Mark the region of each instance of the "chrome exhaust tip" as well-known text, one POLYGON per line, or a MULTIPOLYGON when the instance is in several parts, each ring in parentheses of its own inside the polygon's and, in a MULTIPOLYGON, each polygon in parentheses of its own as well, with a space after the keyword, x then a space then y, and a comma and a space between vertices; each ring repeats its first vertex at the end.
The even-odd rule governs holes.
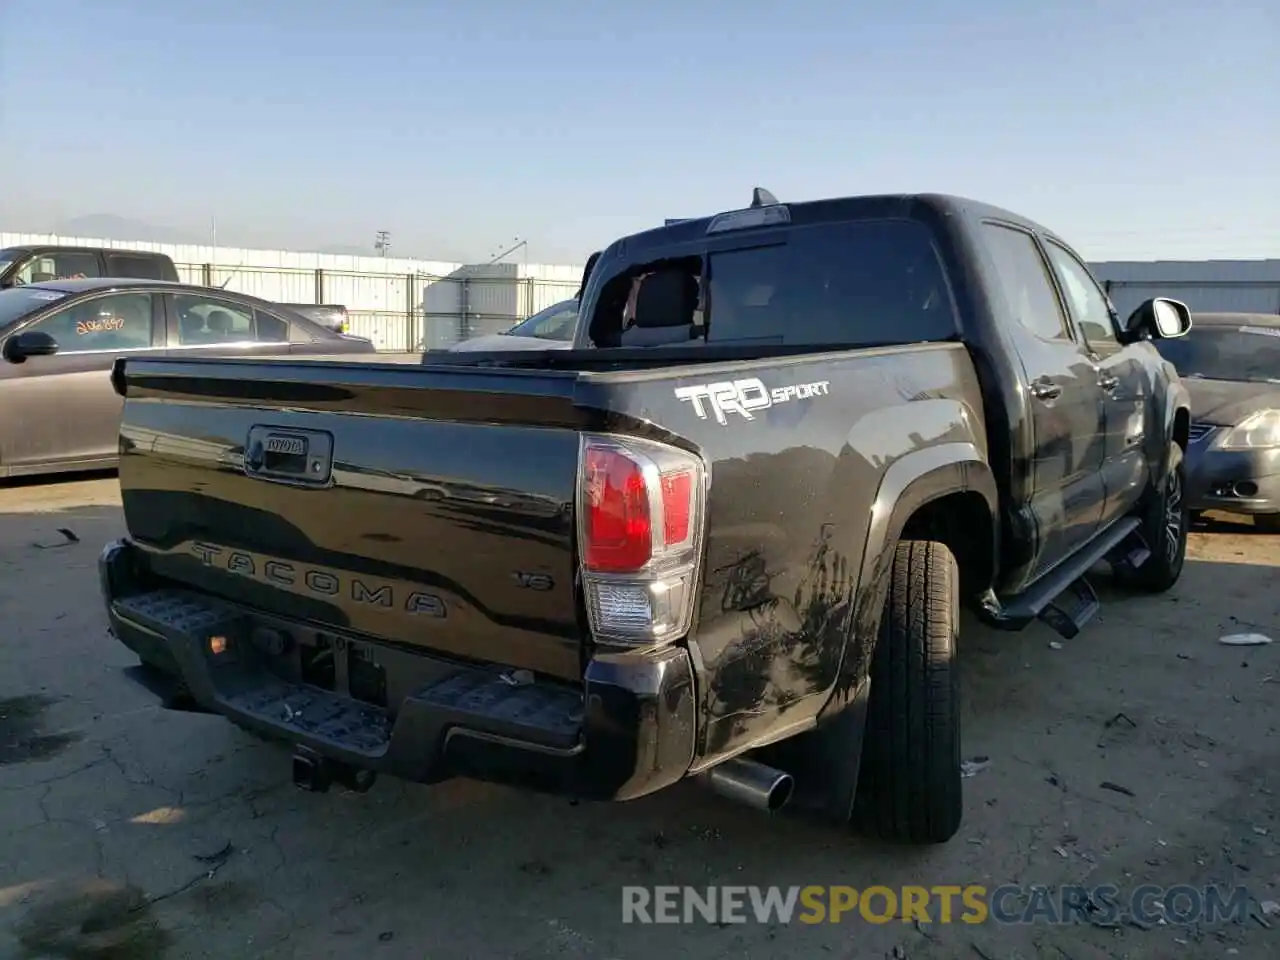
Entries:
POLYGON ((717 765, 702 775, 707 785, 715 792, 728 799, 767 813, 775 812, 783 808, 791 799, 794 783, 791 775, 755 761, 743 758, 735 758, 717 765))

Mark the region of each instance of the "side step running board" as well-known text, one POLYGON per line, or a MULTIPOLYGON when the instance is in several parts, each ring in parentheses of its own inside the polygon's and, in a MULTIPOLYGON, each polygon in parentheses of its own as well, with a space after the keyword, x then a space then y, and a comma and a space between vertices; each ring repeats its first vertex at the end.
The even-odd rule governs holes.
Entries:
POLYGON ((1101 560, 1138 567, 1151 556, 1138 531, 1140 519, 1128 516, 1112 526, 1081 552, 1034 584, 1023 594, 1004 603, 990 592, 982 602, 980 612, 982 619, 991 626, 1005 630, 1019 630, 1039 618, 1068 640, 1077 635, 1084 624, 1097 613, 1099 606, 1097 595, 1086 577, 1087 572, 1101 560))
POLYGON ((1132 536, 1118 547, 1116 553, 1120 554, 1123 550, 1123 555, 1111 558, 1112 562, 1123 565, 1131 570, 1136 570, 1148 561, 1152 555, 1151 551, 1141 536, 1136 531, 1132 536))
POLYGON ((1065 639, 1071 639, 1077 636, 1086 623, 1094 617, 1100 608, 1098 597, 1087 577, 1081 576, 1074 581, 1046 607, 1039 613, 1039 619, 1065 639))

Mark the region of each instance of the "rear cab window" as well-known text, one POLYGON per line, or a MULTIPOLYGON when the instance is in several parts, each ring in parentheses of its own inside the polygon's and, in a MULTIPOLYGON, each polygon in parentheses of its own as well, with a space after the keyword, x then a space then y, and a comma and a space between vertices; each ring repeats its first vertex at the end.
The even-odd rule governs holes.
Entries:
POLYGON ((850 348, 953 340, 958 338, 958 323, 947 279, 929 226, 916 220, 884 218, 819 222, 707 234, 703 249, 690 253, 687 244, 672 249, 673 256, 625 267, 604 282, 591 314, 588 336, 597 347, 774 345, 795 348, 850 348))
POLYGON ((109 274, 114 277, 170 281, 177 280, 176 270, 168 258, 159 255, 151 256, 133 253, 121 254, 106 253, 106 257, 109 274))

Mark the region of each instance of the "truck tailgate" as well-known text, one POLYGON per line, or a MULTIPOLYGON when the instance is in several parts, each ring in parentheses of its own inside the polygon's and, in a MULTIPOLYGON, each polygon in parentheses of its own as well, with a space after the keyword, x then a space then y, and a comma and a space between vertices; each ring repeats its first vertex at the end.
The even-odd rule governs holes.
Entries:
POLYGON ((396 364, 132 359, 118 363, 113 379, 126 398, 120 436, 120 482, 128 528, 156 574, 263 611, 415 648, 577 680, 582 676, 582 636, 575 599, 574 500, 583 412, 574 402, 575 373, 502 370, 500 390, 486 371, 433 369, 396 364))

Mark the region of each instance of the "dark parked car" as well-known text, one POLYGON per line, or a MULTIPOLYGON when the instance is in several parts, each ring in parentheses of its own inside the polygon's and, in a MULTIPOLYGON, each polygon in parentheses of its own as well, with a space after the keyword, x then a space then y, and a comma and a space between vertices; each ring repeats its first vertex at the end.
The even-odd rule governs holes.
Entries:
POLYGON ((1179 370, 1191 399, 1192 422, 1187 462, 1190 507, 1196 511, 1213 509, 1251 515, 1258 529, 1280 534, 1280 316, 1243 313, 1195 313, 1194 328, 1186 338, 1157 342, 1157 349, 1179 370))
POLYGON ((176 282, 180 280, 175 264, 169 256, 151 251, 124 249, 54 245, 42 245, 0 249, 0 289, 56 280, 114 277, 159 280, 176 282))
POLYGON ((128 536, 103 550, 100 577, 113 634, 153 668, 140 674, 182 702, 294 745, 294 782, 315 791, 334 781, 365 790, 378 772, 424 782, 465 775, 601 800, 631 800, 692 777, 761 810, 796 804, 898 841, 945 842, 962 823, 961 716, 956 652, 964 603, 996 626, 1016 631, 1039 618, 1070 638, 1100 607, 1086 574, 1104 557, 1132 591, 1164 592, 1180 579, 1188 539, 1183 464, 1190 420, 1185 388, 1150 341, 1184 334, 1191 320, 1184 304, 1154 298, 1122 322, 1081 258, 1053 232, 1005 210, 948 196, 871 196, 782 204, 758 191, 752 207, 626 236, 603 251, 587 279, 572 349, 427 354, 418 365, 126 357, 113 380, 125 399, 120 480, 128 536))
POLYGON ((154 281, 103 278, 35 283, 0 291, 0 428, 0 477, 112 466, 116 462, 121 401, 111 387, 110 372, 116 356, 174 356, 332 354, 373 353, 374 345, 366 339, 342 336, 288 310, 250 296, 203 287, 154 281))

